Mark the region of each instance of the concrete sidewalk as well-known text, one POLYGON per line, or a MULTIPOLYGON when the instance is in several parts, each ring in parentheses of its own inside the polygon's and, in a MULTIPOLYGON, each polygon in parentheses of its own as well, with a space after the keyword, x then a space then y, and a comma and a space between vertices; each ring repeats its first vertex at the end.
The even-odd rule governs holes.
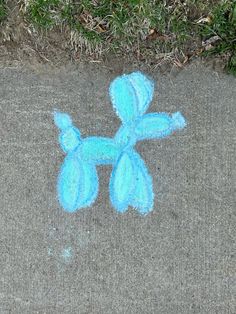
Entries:
MULTIPOLYGON (((235 273, 235 262, 233 254, 233 236, 235 232, 235 197, 236 85, 236 78, 216 73, 197 62, 189 66, 176 76, 150 73, 156 82, 155 97, 149 111, 182 112, 188 121, 187 129, 160 141, 144 141, 136 146, 145 161, 153 178, 155 198, 155 210, 146 217, 139 216, 131 207, 124 215, 117 214, 110 205, 108 189, 111 166, 99 167, 100 189, 98 199, 93 206, 73 214, 65 213, 59 206, 55 189, 58 171, 64 156, 58 145, 58 131, 52 121, 52 110, 56 108, 71 115, 84 136, 96 135, 113 137, 119 126, 120 122, 113 110, 108 95, 108 88, 112 79, 121 73, 101 65, 83 64, 76 67, 68 66, 53 72, 35 71, 24 68, 0 68, 0 77, 0 274, 0 314, 14 313, 81 314, 152 314, 235 313, 235 303, 233 291, 233 277, 235 273)), ((131 66, 127 72, 138 69, 131 66)))

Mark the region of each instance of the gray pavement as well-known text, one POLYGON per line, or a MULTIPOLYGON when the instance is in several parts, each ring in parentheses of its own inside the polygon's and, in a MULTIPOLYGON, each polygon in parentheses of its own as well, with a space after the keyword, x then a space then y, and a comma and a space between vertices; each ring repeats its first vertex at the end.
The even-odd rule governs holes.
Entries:
POLYGON ((150 73, 156 82, 155 97, 149 111, 182 112, 188 121, 188 127, 164 140, 138 142, 137 149, 145 160, 153 178, 155 198, 155 210, 144 218, 131 208, 123 215, 117 214, 110 205, 108 189, 111 166, 99 166, 100 189, 97 201, 91 208, 84 209, 74 214, 65 213, 59 206, 55 189, 57 175, 64 156, 57 142, 58 131, 52 121, 52 110, 56 108, 69 113, 84 136, 96 135, 113 136, 118 128, 120 123, 111 106, 108 95, 108 86, 112 79, 123 72, 129 72, 138 68, 131 66, 125 71, 122 65, 114 69, 98 64, 81 64, 77 66, 68 66, 55 70, 44 68, 9 67, 0 69, 0 272, 0 314, 17 313, 123 314, 151 314, 236 313, 234 288, 235 264, 233 245, 235 233, 235 195, 236 91, 236 78, 218 73, 198 62, 192 64, 177 75, 150 73))

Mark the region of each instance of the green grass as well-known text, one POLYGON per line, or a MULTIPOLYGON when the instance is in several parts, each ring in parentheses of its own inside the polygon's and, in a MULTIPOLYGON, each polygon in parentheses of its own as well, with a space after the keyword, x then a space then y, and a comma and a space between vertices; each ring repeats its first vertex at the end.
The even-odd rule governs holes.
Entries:
POLYGON ((1 22, 6 18, 7 14, 6 6, 5 1, 6 0, 0 0, 0 22, 1 22))
POLYGON ((205 55, 209 55, 220 54, 220 55, 225 54, 229 55, 228 61, 226 67, 230 73, 236 75, 236 1, 223 1, 216 7, 215 7, 212 13, 212 17, 210 23, 202 28, 201 31, 202 36, 206 38, 210 38, 217 35, 220 39, 217 45, 205 53, 205 55))
MULTIPOLYGON (((149 1, 143 0, 116 0, 118 1, 99 0, 93 1, 89 0, 73 1, 55 0, 30 0, 26 10, 28 21, 38 28, 50 29, 58 25, 63 25, 67 24, 72 30, 76 30, 90 41, 103 42, 105 46, 108 40, 112 47, 120 48, 124 47, 126 51, 133 50, 148 37, 150 31, 153 29, 157 30, 159 34, 165 34, 172 38, 172 46, 180 46, 191 37, 191 29, 193 26, 192 14, 193 8, 197 10, 200 5, 195 3, 204 3, 204 1, 194 1, 196 0, 186 1, 186 6, 183 5, 181 1, 167 1, 167 5, 164 1, 159 1, 153 0, 149 1)), ((202 9, 199 13, 201 15, 202 9)))
POLYGON ((58 19, 57 14, 57 12, 59 8, 60 1, 58 0, 37 0, 35 1, 28 1, 29 5, 27 7, 26 15, 31 23, 35 25, 40 28, 49 29, 56 25, 57 19, 58 19))
MULTIPOLYGON (((226 67, 231 73, 236 74, 236 0, 133 0, 21 0, 21 13, 27 25, 37 31, 48 33, 52 30, 59 30, 69 34, 70 41, 74 48, 83 48, 84 53, 95 54, 104 54, 110 51, 137 56, 147 62, 159 54, 178 54, 183 56, 204 54, 208 56, 219 55, 227 56, 227 62, 226 67), (218 40, 205 47, 201 44, 211 39, 217 36, 218 40)), ((4 0, 0 0, 0 20, 6 17, 6 11, 4 0)))

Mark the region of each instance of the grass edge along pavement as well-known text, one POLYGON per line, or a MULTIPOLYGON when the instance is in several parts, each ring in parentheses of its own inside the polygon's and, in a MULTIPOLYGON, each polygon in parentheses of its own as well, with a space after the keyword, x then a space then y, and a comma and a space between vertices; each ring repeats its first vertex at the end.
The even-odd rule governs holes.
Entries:
POLYGON ((0 12, 1 30, 4 35, 4 28, 9 27, 9 22, 17 16, 21 18, 29 34, 44 36, 56 30, 67 34, 68 45, 84 54, 100 56, 112 52, 119 54, 128 54, 148 63, 164 56, 170 59, 177 54, 180 65, 184 63, 194 55, 209 56, 222 55, 225 60, 225 66, 228 71, 236 76, 236 0, 226 0, 169 0, 165 1, 155 0, 148 1, 144 0, 119 0, 115 1, 101 0, 29 0, 15 1, 15 7, 9 8, 10 0, 0 0, 0 12))

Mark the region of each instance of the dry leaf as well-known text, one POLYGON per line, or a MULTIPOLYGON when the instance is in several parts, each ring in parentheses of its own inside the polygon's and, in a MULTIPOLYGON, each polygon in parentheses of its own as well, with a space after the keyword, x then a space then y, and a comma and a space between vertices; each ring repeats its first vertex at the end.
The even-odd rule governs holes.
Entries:
POLYGON ((222 39, 217 35, 215 36, 214 36, 208 39, 207 40, 202 42, 202 46, 206 47, 209 46, 213 46, 211 45, 215 43, 220 40, 222 39))
POLYGON ((211 21, 211 17, 210 16, 206 16, 208 17, 200 18, 197 22, 197 24, 206 23, 208 23, 208 25, 211 21))
POLYGON ((146 38, 146 40, 158 40, 156 39, 164 41, 168 39, 168 36, 162 34, 155 29, 151 29, 149 32, 149 33, 146 38))

